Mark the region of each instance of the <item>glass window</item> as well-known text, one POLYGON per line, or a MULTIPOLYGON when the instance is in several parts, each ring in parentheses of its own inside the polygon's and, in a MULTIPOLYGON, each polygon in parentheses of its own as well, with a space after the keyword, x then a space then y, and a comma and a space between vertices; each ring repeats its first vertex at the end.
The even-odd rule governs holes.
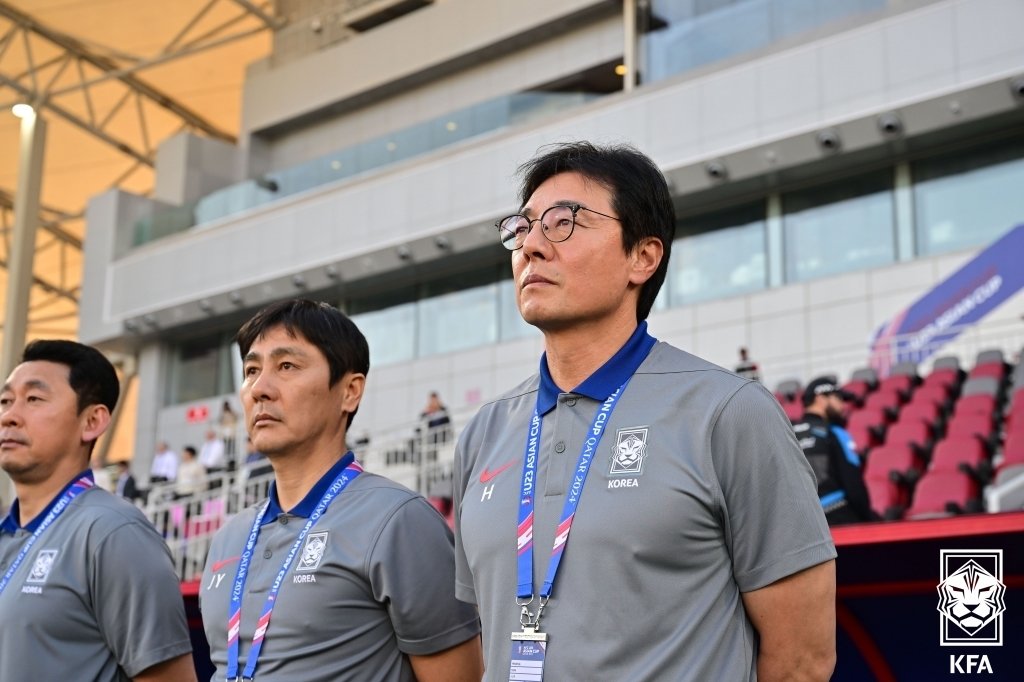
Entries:
POLYGON ((184 403, 220 395, 231 392, 234 384, 231 374, 232 366, 230 355, 230 340, 223 335, 219 334, 183 342, 172 348, 172 357, 167 383, 166 405, 171 405, 184 403))
POLYGON ((650 25, 653 29, 643 38, 644 80, 651 82, 734 56, 756 50, 785 38, 849 16, 885 7, 887 0, 719 0, 653 0, 650 25))
POLYGON ((418 321, 419 327, 418 352, 419 356, 456 351, 492 343, 497 340, 498 313, 498 285, 493 283, 421 300, 418 305, 418 321))
POLYGON ((967 153, 954 154, 920 162, 913 165, 916 235, 919 255, 930 255, 978 246, 993 241, 1024 220, 1024 143, 1019 140, 967 153))
POLYGON ((514 280, 510 278, 502 281, 498 284, 500 341, 508 341, 523 338, 540 333, 537 329, 523 320, 519 312, 515 296, 515 287, 514 280))
POLYGON ((892 170, 871 174, 783 195, 783 220, 786 282, 794 282, 893 263, 895 259, 895 238, 892 170))
POLYGON ((371 367, 398 363, 411 360, 415 357, 416 339, 416 304, 411 302, 375 311, 352 315, 352 319, 366 337, 369 346, 371 367))
POLYGON ((669 301, 673 307, 710 299, 732 296, 764 288, 767 280, 765 229, 765 209, 761 203, 741 208, 681 220, 676 233, 684 236, 674 241, 668 275, 669 301))

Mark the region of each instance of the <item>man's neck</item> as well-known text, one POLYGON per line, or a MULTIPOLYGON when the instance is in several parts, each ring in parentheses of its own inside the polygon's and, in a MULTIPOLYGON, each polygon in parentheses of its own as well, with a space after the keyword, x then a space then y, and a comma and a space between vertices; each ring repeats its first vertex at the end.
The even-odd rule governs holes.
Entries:
POLYGON ((548 369, 555 384, 565 392, 574 389, 603 365, 622 348, 636 329, 637 325, 635 318, 631 320, 613 325, 578 325, 570 329, 551 331, 545 331, 545 349, 548 369))
POLYGON ((344 438, 332 448, 325 448, 312 455, 301 453, 294 455, 280 455, 270 458, 274 470, 278 502, 282 510, 288 511, 299 504, 316 484, 345 453, 344 438))
POLYGON ((87 461, 63 464, 42 482, 15 482, 15 490, 18 503, 18 524, 22 527, 26 526, 44 511, 65 486, 78 474, 87 468, 87 461))

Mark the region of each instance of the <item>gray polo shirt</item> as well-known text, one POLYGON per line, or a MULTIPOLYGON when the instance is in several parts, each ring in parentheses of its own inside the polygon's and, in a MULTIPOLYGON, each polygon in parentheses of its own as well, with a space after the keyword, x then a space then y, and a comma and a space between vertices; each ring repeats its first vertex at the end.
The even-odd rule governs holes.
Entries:
POLYGON ((814 477, 777 402, 759 385, 661 342, 646 355, 646 324, 642 324, 620 352, 571 393, 558 391, 542 358, 541 373, 481 409, 459 438, 455 467, 457 597, 479 606, 483 628, 487 680, 508 679, 512 632, 521 630, 516 602, 516 532, 523 459, 529 422, 538 398, 543 417, 535 500, 533 585, 538 592, 549 562, 556 527, 580 452, 601 402, 632 374, 632 379, 610 417, 589 472, 541 628, 548 633, 545 680, 754 680, 758 642, 740 595, 837 556, 816 494, 814 477))
MULTIPOLYGON (((120 681, 129 679, 155 665, 192 652, 180 588, 166 544, 138 508, 96 486, 80 493, 36 542, 0 597, 0 681, 61 680, 120 681)), ((28 538, 49 511, 49 506, 26 528, 19 528, 12 514, 0 526, 0 575, 4 574, 28 538)))
MULTIPOLYGON (((415 680, 406 654, 425 655, 439 652, 474 638, 480 630, 476 609, 455 599, 452 534, 441 516, 421 496, 385 478, 365 471, 347 486, 312 528, 282 584, 256 669, 256 678, 261 681, 398 681, 415 680)), ((254 552, 243 597, 239 642, 239 674, 244 668, 256 624, 270 587, 304 523, 342 468, 340 460, 295 508, 284 513, 277 504, 275 487, 254 552)), ((204 627, 217 671, 213 680, 224 680, 227 660, 227 624, 230 596, 241 553, 261 503, 232 518, 214 537, 203 577, 200 598, 204 627)))

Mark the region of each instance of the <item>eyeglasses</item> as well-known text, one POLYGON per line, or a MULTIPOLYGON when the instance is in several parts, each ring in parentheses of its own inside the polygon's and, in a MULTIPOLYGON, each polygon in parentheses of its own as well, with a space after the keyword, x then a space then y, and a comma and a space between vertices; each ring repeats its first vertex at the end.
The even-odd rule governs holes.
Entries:
POLYGON ((497 221, 495 225, 498 230, 500 241, 505 248, 512 251, 522 248, 529 233, 536 222, 540 222, 543 234, 547 240, 553 243, 565 242, 573 234, 577 215, 581 209, 614 220, 620 219, 585 207, 578 204, 553 205, 542 213, 539 219, 532 220, 521 214, 512 215, 497 221))

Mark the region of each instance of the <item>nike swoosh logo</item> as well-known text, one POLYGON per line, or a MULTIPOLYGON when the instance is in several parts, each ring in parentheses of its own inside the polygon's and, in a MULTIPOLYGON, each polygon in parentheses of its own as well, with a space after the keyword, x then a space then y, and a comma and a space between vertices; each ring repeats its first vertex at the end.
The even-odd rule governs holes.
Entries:
POLYGON ((485 468, 480 475, 480 483, 487 483, 500 474, 515 464, 517 460, 513 460, 492 471, 490 471, 485 468))
POLYGON ((215 562, 211 566, 211 572, 217 572, 226 565, 239 560, 241 557, 237 556, 215 562))

